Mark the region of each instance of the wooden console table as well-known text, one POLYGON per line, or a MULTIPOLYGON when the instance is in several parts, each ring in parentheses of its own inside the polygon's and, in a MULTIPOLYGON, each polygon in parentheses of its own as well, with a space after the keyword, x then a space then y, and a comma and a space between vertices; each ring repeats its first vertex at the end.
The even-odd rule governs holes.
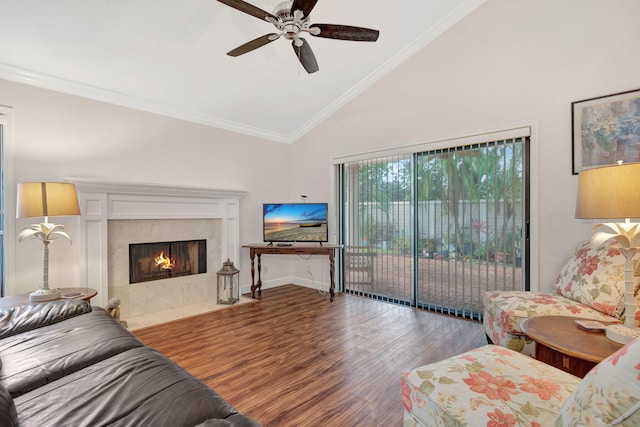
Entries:
POLYGON ((261 288, 262 284, 261 277, 261 254, 302 255, 328 255, 330 264, 330 302, 334 300, 335 290, 335 281, 334 277, 335 269, 335 251, 343 246, 337 245, 326 244, 314 246, 297 244, 289 246, 261 244, 252 244, 242 246, 250 250, 251 268, 252 286, 251 284, 252 297, 255 298, 255 291, 258 290, 258 294, 261 294, 261 288), (255 274, 254 261, 256 254, 258 258, 258 263, 257 267, 258 279, 256 283, 255 279, 255 274))

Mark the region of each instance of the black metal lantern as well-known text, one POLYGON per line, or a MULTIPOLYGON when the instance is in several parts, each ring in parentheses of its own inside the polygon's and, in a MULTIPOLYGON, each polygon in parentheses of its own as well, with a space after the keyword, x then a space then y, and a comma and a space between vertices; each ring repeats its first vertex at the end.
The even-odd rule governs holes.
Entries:
POLYGON ((233 304, 239 300, 239 270, 234 267, 233 263, 229 259, 223 263, 223 267, 217 272, 217 304, 233 304))

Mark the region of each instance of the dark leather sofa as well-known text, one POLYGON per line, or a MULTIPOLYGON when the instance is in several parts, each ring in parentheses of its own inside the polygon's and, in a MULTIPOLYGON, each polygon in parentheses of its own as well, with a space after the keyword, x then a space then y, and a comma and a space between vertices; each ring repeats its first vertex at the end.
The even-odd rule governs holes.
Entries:
POLYGON ((42 427, 47 426, 143 426, 260 427, 258 422, 242 414, 213 390, 155 350, 146 346, 124 328, 104 310, 79 300, 60 300, 0 310, 0 426, 42 427))

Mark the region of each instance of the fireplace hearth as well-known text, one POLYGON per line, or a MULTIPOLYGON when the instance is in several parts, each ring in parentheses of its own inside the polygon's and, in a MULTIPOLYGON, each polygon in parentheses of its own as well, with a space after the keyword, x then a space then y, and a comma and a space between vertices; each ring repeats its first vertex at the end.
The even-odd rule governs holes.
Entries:
POLYGON ((129 244, 129 283, 131 284, 206 273, 207 269, 207 256, 206 239, 199 240, 141 243, 129 244))

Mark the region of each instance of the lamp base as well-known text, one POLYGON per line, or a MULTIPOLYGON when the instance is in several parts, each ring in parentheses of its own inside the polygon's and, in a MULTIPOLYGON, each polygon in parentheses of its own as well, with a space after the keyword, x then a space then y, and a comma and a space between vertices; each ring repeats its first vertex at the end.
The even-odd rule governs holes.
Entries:
POLYGON ((39 288, 41 289, 36 290, 29 294, 29 300, 32 302, 39 302, 46 301, 55 300, 60 298, 60 289, 39 288))
POLYGON ((640 328, 636 327, 632 327, 620 324, 615 324, 607 326, 606 331, 606 337, 613 341, 621 344, 625 344, 631 341, 636 338, 640 337, 640 328))

